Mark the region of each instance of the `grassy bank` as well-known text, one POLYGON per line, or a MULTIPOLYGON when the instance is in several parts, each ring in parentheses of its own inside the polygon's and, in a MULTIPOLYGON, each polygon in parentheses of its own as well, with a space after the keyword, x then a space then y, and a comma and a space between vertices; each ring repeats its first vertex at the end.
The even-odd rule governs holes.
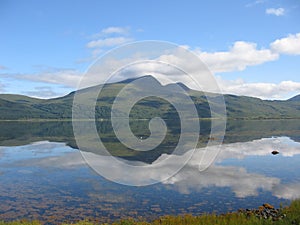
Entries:
MULTIPOLYGON (((262 207, 255 210, 239 210, 238 212, 234 212, 220 215, 211 214, 207 214, 198 216, 187 215, 181 216, 165 216, 157 219, 151 222, 141 221, 136 221, 132 219, 123 220, 116 222, 110 225, 242 225, 267 225, 271 224, 278 225, 300 225, 300 200, 294 200, 290 205, 290 206, 279 209, 271 209, 278 212, 278 217, 274 217, 270 216, 263 217, 262 211, 270 209, 262 207)), ((27 222, 29 221, 15 221, 11 222, 0 222, 0 225, 39 225, 43 223, 37 221, 27 222)), ((74 224, 78 225, 95 225, 95 223, 87 221, 81 221, 74 224)), ((67 225, 70 223, 65 223, 62 225, 67 225)))

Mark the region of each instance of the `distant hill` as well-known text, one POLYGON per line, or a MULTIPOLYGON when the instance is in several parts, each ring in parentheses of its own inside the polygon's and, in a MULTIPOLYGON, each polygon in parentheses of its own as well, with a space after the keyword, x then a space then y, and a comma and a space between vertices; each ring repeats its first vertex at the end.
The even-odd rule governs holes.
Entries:
POLYGON ((295 96, 289 99, 288 101, 300 102, 300 95, 296 95, 298 96, 295 96))
MULTIPOLYGON (((72 108, 75 91, 63 97, 49 99, 38 99, 20 95, 0 94, 0 120, 46 119, 72 119, 72 108)), ((228 95, 224 95, 226 105, 227 115, 228 119, 265 119, 296 118, 300 118, 300 94, 286 101, 272 100, 263 100, 256 98, 244 96, 228 95)), ((175 118, 178 116, 173 106, 167 102, 159 98, 153 97, 148 97, 137 103, 132 110, 130 115, 134 118, 151 118, 155 116, 159 116, 170 119, 175 118)), ((101 96, 99 96, 95 110, 96 114, 96 118, 109 119, 111 114, 111 108, 112 104, 120 90, 127 84, 136 79, 130 79, 115 83, 105 84, 102 89, 101 96)), ((199 118, 211 118, 210 109, 205 95, 201 92, 189 89, 183 84, 179 84, 190 96, 194 102, 199 114, 199 118)), ((100 86, 96 86, 76 91, 83 95, 93 90, 97 90, 100 86)), ((172 93, 174 84, 170 84, 163 87, 172 93)), ((148 82, 158 82, 151 76, 147 76, 148 82)), ((216 94, 210 94, 213 96, 219 96, 216 94)), ((85 113, 84 106, 82 112, 85 113)))

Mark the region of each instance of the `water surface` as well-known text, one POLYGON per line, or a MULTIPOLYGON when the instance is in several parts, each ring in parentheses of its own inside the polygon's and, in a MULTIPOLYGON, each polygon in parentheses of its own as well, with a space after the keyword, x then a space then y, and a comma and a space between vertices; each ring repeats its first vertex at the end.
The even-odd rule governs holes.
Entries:
MULTIPOLYGON (((48 223, 57 223, 65 221, 74 221, 86 218, 107 222, 129 217, 137 218, 142 217, 151 220, 161 215, 186 213, 199 214, 207 212, 215 212, 220 213, 245 208, 255 208, 266 202, 279 207, 280 203, 288 204, 291 200, 300 197, 300 122, 296 120, 272 121, 229 121, 222 149, 214 163, 205 171, 199 172, 199 161, 201 156, 196 154, 182 170, 170 179, 161 183, 144 187, 130 187, 114 183, 105 179, 97 174, 86 164, 78 150, 73 135, 71 123, 67 122, 1 122, 0 139, 0 220, 25 219, 38 219, 48 223), (270 153, 275 149, 281 153, 275 156, 270 153)), ((141 154, 130 150, 121 145, 114 136, 108 123, 104 121, 98 125, 99 130, 106 145, 111 148, 111 152, 123 160, 138 161, 142 163, 152 163, 171 152, 178 139, 178 129, 177 125, 170 128, 168 136, 158 148, 152 151, 141 154)), ((199 143, 199 147, 203 146, 208 141, 209 133, 209 122, 202 122, 201 127, 201 135, 199 143)), ((147 137, 146 121, 135 125, 133 129, 137 136, 147 137)), ((134 179, 140 179, 139 175, 134 179)))

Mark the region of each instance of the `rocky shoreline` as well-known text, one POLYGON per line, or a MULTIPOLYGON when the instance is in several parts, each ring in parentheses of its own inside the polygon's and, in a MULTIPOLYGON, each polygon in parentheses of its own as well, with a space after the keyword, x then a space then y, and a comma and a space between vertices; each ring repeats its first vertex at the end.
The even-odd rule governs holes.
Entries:
POLYGON ((265 203, 257 209, 242 209, 238 210, 238 212, 244 214, 248 217, 255 216, 260 219, 270 220, 277 221, 285 218, 286 216, 286 214, 281 211, 283 210, 279 209, 276 209, 271 205, 267 203, 265 203))

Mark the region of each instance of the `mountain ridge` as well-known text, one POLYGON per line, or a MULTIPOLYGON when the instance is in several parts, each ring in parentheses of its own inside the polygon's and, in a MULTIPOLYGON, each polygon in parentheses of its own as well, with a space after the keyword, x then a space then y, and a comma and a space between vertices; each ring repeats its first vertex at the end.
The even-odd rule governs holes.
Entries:
MULTIPOLYGON (((73 99, 76 93, 81 94, 88 93, 99 89, 99 85, 90 87, 71 92, 67 95, 55 98, 45 99, 34 98, 23 95, 5 94, 0 94, 0 120, 48 119, 72 119, 72 113, 73 99)), ((227 113, 227 117, 231 119, 271 119, 294 118, 300 118, 300 95, 297 95, 287 100, 264 100, 254 97, 225 94, 224 97, 227 113)), ((172 91, 172 84, 162 85, 155 78, 149 75, 138 78, 132 78, 113 83, 103 84, 100 98, 98 98, 97 104, 95 110, 96 118, 103 119, 110 119, 111 105, 119 92, 124 86, 133 81, 138 79, 145 78, 152 82, 158 82, 162 88, 172 91)), ((174 108, 167 102, 154 97, 141 100, 135 107, 132 114, 133 118, 152 118, 155 114, 167 119, 174 118, 174 108)), ((194 102, 200 118, 210 118, 210 108, 204 93, 189 88, 185 85, 181 83, 176 83, 188 93, 194 102)), ((206 93, 215 96, 219 96, 219 94, 211 93, 206 93)))

